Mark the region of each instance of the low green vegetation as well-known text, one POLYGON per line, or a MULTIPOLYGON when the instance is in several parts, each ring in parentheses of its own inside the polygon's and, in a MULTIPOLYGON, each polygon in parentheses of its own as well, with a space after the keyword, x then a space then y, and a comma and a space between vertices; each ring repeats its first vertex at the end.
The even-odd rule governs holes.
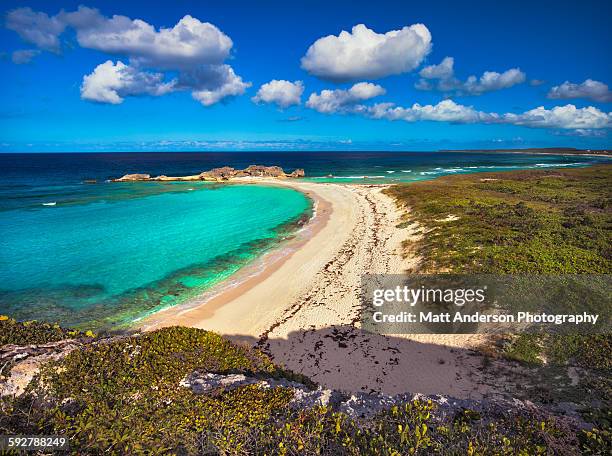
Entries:
POLYGON ((29 321, 19 323, 15 320, 4 315, 0 315, 0 346, 10 344, 21 345, 50 343, 70 338, 91 337, 95 336, 93 332, 89 331, 81 331, 63 328, 60 325, 43 322, 29 321))
MULTIPOLYGON (((529 170, 510 172, 447 176, 435 180, 391 187, 388 192, 411 209, 407 223, 418 222, 421 231, 427 233, 418 244, 406 243, 406 248, 423 257, 419 272, 571 274, 608 274, 612 272, 612 166, 604 165, 586 168, 566 170, 529 170)), ((612 391, 612 338, 610 334, 596 335, 522 335, 512 337, 503 344, 503 354, 508 358, 534 366, 565 366, 569 364, 590 370, 597 380, 595 388, 591 378, 582 378, 576 395, 588 400, 595 398, 602 399, 604 406, 609 408, 612 391)))
MULTIPOLYGON (((438 414, 436 405, 429 401, 412 401, 392 407, 370 418, 353 418, 330 407, 290 408, 295 391, 288 387, 262 388, 252 385, 198 395, 180 383, 191 372, 240 373, 261 378, 289 379, 313 386, 307 379, 277 367, 261 352, 232 343, 216 334, 193 328, 172 327, 145 334, 97 339, 43 368, 24 394, 18 398, 5 397, 0 402, 0 434, 60 434, 68 437, 74 454, 158 454, 295 455, 299 454, 360 455, 447 454, 488 455, 506 454, 535 455, 561 451, 567 454, 605 454, 610 448, 610 434, 600 429, 581 431, 567 428, 553 417, 524 411, 483 414, 464 409, 451 416, 438 414)), ((11 328, 20 331, 31 326, 16 324, 11 328)))
POLYGON ((411 208, 415 218, 428 233, 417 248, 423 259, 421 267, 422 272, 449 271, 467 273, 492 273, 585 274, 608 273, 612 270, 611 236, 612 220, 612 166, 597 166, 583 169, 538 171, 532 170, 509 172, 447 176, 435 180, 395 186, 387 191, 411 208))

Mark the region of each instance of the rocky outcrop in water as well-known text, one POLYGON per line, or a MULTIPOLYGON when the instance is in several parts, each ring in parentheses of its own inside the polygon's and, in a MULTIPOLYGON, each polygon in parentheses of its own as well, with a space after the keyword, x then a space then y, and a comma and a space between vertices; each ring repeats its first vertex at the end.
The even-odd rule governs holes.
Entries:
POLYGON ((114 181, 120 182, 125 181, 139 181, 150 180, 151 176, 148 174, 143 174, 137 173, 139 174, 127 174, 118 179, 114 179, 114 181))
POLYGON ((295 169, 291 174, 290 172, 289 177, 296 178, 300 178, 305 177, 305 172, 303 169, 299 168, 297 169, 295 169))
POLYGON ((249 177, 264 178, 300 178, 305 176, 304 170, 299 168, 287 174, 281 167, 275 166, 251 165, 244 169, 237 169, 227 166, 212 169, 196 175, 184 176, 177 176, 175 177, 163 175, 152 177, 148 174, 127 174, 112 181, 116 182, 137 181, 212 181, 216 182, 223 181, 227 181, 236 178, 245 178, 249 177))

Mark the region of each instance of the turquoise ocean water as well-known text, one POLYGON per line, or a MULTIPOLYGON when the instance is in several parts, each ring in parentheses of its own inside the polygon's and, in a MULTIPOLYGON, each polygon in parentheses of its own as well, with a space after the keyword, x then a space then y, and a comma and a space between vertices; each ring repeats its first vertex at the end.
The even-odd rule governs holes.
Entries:
POLYGON ((279 238, 289 235, 311 203, 304 195, 291 189, 238 185, 186 184, 154 185, 125 183, 113 187, 130 192, 140 186, 138 197, 127 198, 103 193, 85 200, 34 209, 2 211, 0 217, 2 228, 0 282, 1 313, 19 318, 59 321, 63 324, 102 327, 118 326, 142 315, 183 301, 202 292, 234 272, 277 242, 279 238))
POLYGON ((174 175, 194 174, 213 167, 227 165, 244 168, 250 164, 279 165, 290 171, 297 167, 305 168, 308 179, 317 182, 395 183, 429 179, 448 174, 525 169, 577 167, 612 161, 602 157, 464 153, 228 153, 0 154, 0 312, 21 319, 49 320, 84 327, 116 327, 159 309, 180 303, 201 293, 232 274, 291 234, 309 215, 312 203, 299 192, 287 188, 201 183, 111 183, 107 179, 131 172, 174 175))

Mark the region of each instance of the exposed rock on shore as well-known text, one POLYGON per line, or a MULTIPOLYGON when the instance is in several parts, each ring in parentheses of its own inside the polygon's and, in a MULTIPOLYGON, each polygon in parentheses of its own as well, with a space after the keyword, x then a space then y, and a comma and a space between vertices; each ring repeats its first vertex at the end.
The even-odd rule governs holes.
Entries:
MULTIPOLYGON (((259 378, 242 374, 227 374, 205 373, 195 371, 181 381, 179 385, 191 389, 194 394, 210 394, 214 392, 228 391, 248 385, 256 385, 263 389, 280 387, 291 389, 295 396, 290 403, 291 408, 300 410, 320 406, 326 406, 342 412, 353 418, 369 418, 392 407, 416 400, 425 402, 430 401, 437 405, 437 415, 452 417, 466 409, 476 411, 486 415, 506 414, 510 409, 519 412, 535 412, 539 409, 533 402, 516 399, 508 400, 499 398, 478 400, 456 398, 444 395, 428 395, 417 393, 407 393, 392 395, 376 393, 349 393, 320 386, 314 388, 299 382, 285 379, 259 378)), ((573 421, 574 425, 587 428, 589 427, 573 409, 562 410, 559 406, 548 405, 546 411, 560 417, 573 421)))
POLYGON ((83 346, 83 341, 72 339, 67 339, 59 341, 36 345, 5 345, 0 347, 0 364, 2 368, 0 371, 0 397, 11 395, 19 396, 24 393, 27 386, 37 373, 42 365, 50 361, 56 361, 64 357, 76 348, 83 346))
MULTIPOLYGON (((414 400, 431 401, 437 406, 439 418, 451 417, 466 409, 477 411, 485 415, 494 415, 510 411, 519 412, 538 411, 550 413, 558 417, 563 417, 575 427, 584 428, 589 427, 573 408, 566 409, 550 404, 545 407, 538 407, 529 401, 522 401, 517 399, 507 400, 496 398, 478 401, 469 399, 460 399, 445 395, 427 395, 416 393, 407 393, 392 395, 377 393, 350 393, 290 379, 251 375, 243 373, 216 373, 196 370, 187 375, 179 382, 180 386, 190 389, 196 395, 208 395, 231 391, 237 388, 252 385, 262 389, 281 388, 290 389, 294 394, 289 406, 295 410, 303 410, 318 406, 325 406, 344 413, 353 418, 370 418, 383 411, 414 400)), ((39 372, 44 364, 63 359, 74 350, 93 349, 98 346, 131 341, 128 335, 102 337, 96 340, 91 338, 69 339, 42 344, 0 346, 0 366, 4 367, 0 380, 0 397, 18 397, 24 394, 28 385, 39 372)), ((137 334, 132 336, 132 343, 142 336, 137 334)), ((136 345, 136 354, 141 349, 136 345)))
POLYGON ((106 453, 131 454, 133 447, 147 454, 159 450, 161 443, 168 452, 184 454, 236 454, 235 448, 241 448, 241 454, 280 454, 279 449, 288 448, 287 454, 354 455, 407 454, 465 454, 468 448, 483 449, 478 454, 580 454, 609 454, 609 432, 604 428, 590 423, 572 409, 552 410, 553 404, 535 404, 514 399, 504 400, 493 397, 477 401, 458 399, 445 395, 353 393, 317 385, 307 377, 275 365, 260 351, 200 329, 175 326, 151 332, 73 338, 75 331, 55 326, 45 327, 33 322, 17 323, 6 318, 0 322, 0 392, 0 414, 3 430, 10 434, 42 434, 50 429, 70 439, 71 451, 80 454, 106 453), (56 340, 63 333, 71 339, 56 340))
POLYGON ((126 181, 135 181, 150 180, 151 178, 152 177, 148 174, 127 174, 125 175, 120 178, 112 180, 115 181, 119 181, 117 182, 126 181))
POLYGON ((274 166, 251 165, 244 169, 236 169, 232 167, 226 166, 209 170, 196 175, 180 176, 175 177, 163 175, 152 177, 148 174, 127 174, 112 181, 116 182, 137 181, 213 181, 217 182, 230 180, 234 178, 255 177, 281 178, 300 178, 305 176, 304 170, 299 168, 288 174, 280 167, 274 166))

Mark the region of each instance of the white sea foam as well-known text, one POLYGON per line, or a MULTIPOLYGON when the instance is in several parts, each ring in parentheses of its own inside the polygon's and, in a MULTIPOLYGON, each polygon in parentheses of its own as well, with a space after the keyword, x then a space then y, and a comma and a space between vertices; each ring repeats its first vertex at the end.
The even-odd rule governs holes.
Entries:
MULTIPOLYGON (((355 179, 374 178, 384 178, 387 176, 381 175, 362 175, 360 176, 335 176, 331 177, 333 179, 355 179)), ((324 176, 320 176, 322 177, 316 177, 313 179, 326 179, 330 178, 330 177, 324 176)))
POLYGON ((46 203, 42 203, 43 206, 55 206, 56 204, 56 202, 50 202, 46 203))
POLYGON ((573 166, 577 166, 585 164, 586 163, 577 162, 573 162, 575 163, 538 163, 534 165, 537 167, 562 167, 573 166))

